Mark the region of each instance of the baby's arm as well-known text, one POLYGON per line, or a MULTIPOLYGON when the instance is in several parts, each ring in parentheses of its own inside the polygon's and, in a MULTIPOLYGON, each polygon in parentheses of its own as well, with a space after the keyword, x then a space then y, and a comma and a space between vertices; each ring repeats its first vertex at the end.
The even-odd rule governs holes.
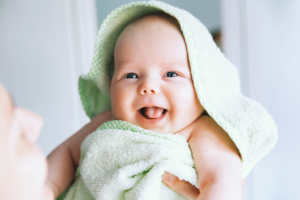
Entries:
POLYGON ((107 121, 111 120, 112 116, 112 112, 110 110, 102 112, 95 117, 87 124, 81 129, 69 138, 50 153, 47 158, 48 163, 48 167, 47 186, 51 189, 56 199, 61 193, 67 189, 67 188, 73 181, 76 169, 79 163, 80 157, 80 150, 81 144, 85 138, 87 136, 94 131, 102 124, 107 121))
POLYGON ((197 200, 226 200, 239 200, 243 199, 242 167, 240 157, 238 153, 238 149, 225 131, 211 118, 207 116, 202 116, 197 119, 195 128, 192 132, 188 142, 192 151, 196 170, 198 175, 198 179, 200 194, 197 200))

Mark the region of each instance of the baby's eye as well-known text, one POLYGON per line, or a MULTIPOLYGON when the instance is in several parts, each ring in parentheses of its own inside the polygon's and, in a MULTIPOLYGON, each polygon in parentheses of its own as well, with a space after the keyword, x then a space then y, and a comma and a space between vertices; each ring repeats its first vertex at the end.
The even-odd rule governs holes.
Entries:
POLYGON ((169 72, 164 76, 167 77, 177 77, 179 75, 175 72, 169 72))
POLYGON ((130 73, 126 75, 125 78, 130 79, 135 79, 139 77, 137 75, 133 73, 130 73))

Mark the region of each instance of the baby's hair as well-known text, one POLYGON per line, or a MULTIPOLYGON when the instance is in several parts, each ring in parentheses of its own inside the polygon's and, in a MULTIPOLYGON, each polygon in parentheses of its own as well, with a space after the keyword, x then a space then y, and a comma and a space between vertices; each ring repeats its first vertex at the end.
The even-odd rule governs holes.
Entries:
POLYGON ((153 13, 147 14, 140 17, 136 19, 132 22, 129 24, 140 24, 144 22, 147 22, 155 20, 162 20, 162 19, 166 20, 176 26, 181 33, 181 30, 180 25, 177 20, 177 19, 166 13, 162 12, 155 12, 153 13))

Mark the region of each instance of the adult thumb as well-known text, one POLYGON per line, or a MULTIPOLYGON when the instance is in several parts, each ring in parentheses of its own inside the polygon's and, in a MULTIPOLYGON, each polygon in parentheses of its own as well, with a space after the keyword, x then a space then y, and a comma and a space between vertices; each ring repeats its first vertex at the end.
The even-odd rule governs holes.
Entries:
POLYGON ((163 182, 171 189, 176 192, 182 195, 188 199, 189 200, 196 200, 200 194, 199 189, 194 186, 188 182, 183 180, 179 180, 179 178, 167 172, 165 172, 162 177, 163 178, 163 182))

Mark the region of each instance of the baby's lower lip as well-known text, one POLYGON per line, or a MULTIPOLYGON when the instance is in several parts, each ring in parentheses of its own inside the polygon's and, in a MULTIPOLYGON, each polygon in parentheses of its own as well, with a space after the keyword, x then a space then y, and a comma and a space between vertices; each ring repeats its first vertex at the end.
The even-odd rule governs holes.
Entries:
POLYGON ((142 122, 150 124, 154 124, 160 122, 166 115, 168 111, 167 110, 158 118, 146 118, 146 117, 142 115, 141 111, 139 110, 137 113, 139 118, 140 118, 142 122))

